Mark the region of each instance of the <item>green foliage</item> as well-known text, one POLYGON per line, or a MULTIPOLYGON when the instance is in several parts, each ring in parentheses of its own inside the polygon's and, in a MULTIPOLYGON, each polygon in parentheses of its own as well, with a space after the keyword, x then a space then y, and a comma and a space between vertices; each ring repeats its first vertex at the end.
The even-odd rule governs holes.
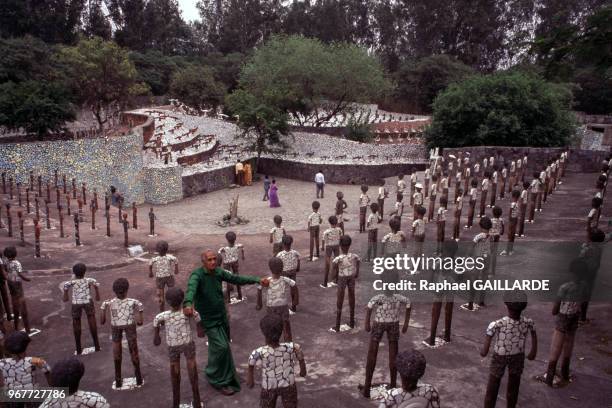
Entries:
POLYGON ((396 76, 396 81, 397 85, 394 97, 400 101, 415 101, 421 112, 431 112, 431 108, 434 100, 439 92, 447 88, 449 84, 460 81, 475 73, 470 67, 446 55, 433 55, 416 61, 410 61, 402 64, 396 76))
POLYGON ((1 0, 0 5, 0 37, 16 37, 28 34, 39 38, 46 42, 53 43, 73 43, 77 37, 84 8, 85 0, 1 0))
POLYGON ((612 72, 610 68, 612 63, 612 24, 612 6, 609 5, 597 8, 581 20, 576 16, 584 13, 584 9, 571 3, 554 11, 542 25, 530 51, 535 57, 538 65, 542 67, 544 77, 550 81, 568 82, 576 84, 575 90, 576 109, 592 113, 606 114, 612 112, 612 72))
POLYGON ((141 53, 135 51, 129 52, 129 58, 134 64, 138 73, 138 81, 146 83, 149 87, 154 95, 164 95, 168 93, 170 81, 174 72, 181 68, 185 67, 188 63, 183 57, 177 56, 168 56, 159 51, 154 50, 141 53))
POLYGON ((47 133, 61 130, 66 122, 75 118, 75 109, 72 103, 72 96, 61 80, 64 76, 62 66, 56 62, 53 56, 54 49, 37 38, 26 36, 27 37, 0 40, 0 104, 0 126, 16 131, 21 130, 41 136, 47 133))
POLYGON ((244 90, 237 90, 226 97, 226 104, 232 114, 237 116, 237 123, 242 132, 241 137, 249 141, 251 149, 257 152, 258 159, 262 153, 275 153, 284 151, 287 146, 285 138, 289 133, 288 116, 283 111, 252 94, 244 90))
POLYGON ((364 50, 356 46, 343 43, 326 45, 318 40, 305 38, 298 36, 274 37, 257 51, 241 71, 239 83, 239 87, 267 104, 289 113, 312 117, 316 122, 316 127, 336 114, 349 111, 353 102, 371 102, 383 96, 390 87, 390 83, 385 77, 382 67, 378 61, 364 50))
POLYGON ((374 136, 370 129, 370 125, 367 123, 360 122, 352 118, 349 120, 345 130, 345 137, 350 140, 358 142, 365 143, 371 142, 374 138, 374 136))
POLYGON ((209 66, 214 70, 216 79, 222 82, 229 91, 233 91, 237 87, 241 68, 247 59, 247 55, 236 52, 224 55, 215 51, 214 53, 209 53, 206 57, 202 59, 202 63, 209 66))
POLYGON ((170 85, 170 92, 171 96, 192 107, 202 109, 206 107, 216 107, 223 102, 225 95, 225 86, 214 79, 214 74, 211 68, 204 66, 194 65, 190 65, 185 68, 174 73, 170 85))
POLYGON ((567 89, 561 86, 549 83, 539 78, 518 72, 471 77, 460 83, 450 85, 447 90, 443 91, 434 102, 432 124, 426 133, 427 142, 431 146, 453 147, 486 145, 515 146, 562 146, 567 144, 574 132, 573 114, 569 111, 571 95, 567 89))
POLYGON ((112 30, 110 22, 106 17, 103 10, 103 0, 89 0, 89 2, 84 13, 83 24, 83 32, 87 38, 98 37, 102 38, 109 41, 112 37, 112 30))
POLYGON ((70 83, 81 104, 90 107, 98 122, 100 130, 102 130, 110 115, 123 107, 130 97, 145 94, 149 88, 144 84, 137 82, 137 70, 129 59, 127 50, 123 49, 113 42, 104 41, 100 38, 94 38, 89 40, 83 39, 75 47, 65 47, 60 50, 59 59, 67 66, 70 83))
POLYGON ((70 96, 67 90, 58 83, 41 81, 25 81, 20 83, 8 82, 0 84, 0 126, 13 130, 23 129, 28 133, 36 133, 40 138, 49 132, 54 132, 62 130, 66 122, 75 120, 75 110, 70 101, 70 96))

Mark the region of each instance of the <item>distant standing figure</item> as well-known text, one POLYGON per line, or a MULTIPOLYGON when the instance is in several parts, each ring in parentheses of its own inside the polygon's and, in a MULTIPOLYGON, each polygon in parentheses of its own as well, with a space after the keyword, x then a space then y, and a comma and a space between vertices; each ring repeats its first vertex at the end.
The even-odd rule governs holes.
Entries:
POLYGON ((268 201, 269 199, 269 191, 271 182, 267 174, 264 177, 263 184, 264 192, 263 201, 268 201))
POLYGON ((277 187, 275 179, 272 179, 272 184, 270 188, 269 193, 270 208, 274 208, 279 207, 281 206, 279 201, 278 192, 278 187, 277 187))
POLYGON ((237 160, 235 167, 236 183, 240 186, 244 185, 244 165, 239 161, 241 160, 237 160))
POLYGON ((316 173, 315 177, 316 189, 316 198, 324 198, 324 191, 325 179, 322 170, 320 170, 316 173))
POLYGON ((117 191, 116 187, 111 185, 110 187, 111 197, 111 204, 114 206, 119 206, 119 204, 123 205, 124 199, 122 195, 122 194, 117 191))
POLYGON ((243 167, 244 173, 244 179, 243 181, 244 185, 248 186, 252 185, 252 169, 251 165, 248 161, 247 163, 245 163, 243 167))

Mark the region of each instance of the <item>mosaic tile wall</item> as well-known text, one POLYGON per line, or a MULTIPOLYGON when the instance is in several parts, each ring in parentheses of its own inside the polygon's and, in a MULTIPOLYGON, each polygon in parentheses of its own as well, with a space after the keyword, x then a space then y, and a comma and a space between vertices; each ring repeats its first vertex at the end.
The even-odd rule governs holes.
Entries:
POLYGON ((157 168, 151 167, 145 167, 143 170, 143 180, 144 198, 147 203, 154 204, 166 204, 175 201, 181 200, 183 197, 182 174, 182 166, 170 166, 157 168))
POLYGON ((234 183, 235 179, 234 165, 231 165, 226 167, 216 169, 209 171, 201 172, 182 177, 182 191, 183 197, 187 197, 218 190, 225 188, 234 183))
POLYGON ((54 169, 58 169, 60 184, 62 174, 66 174, 69 187, 71 178, 75 177, 79 187, 82 182, 87 183, 87 189, 91 192, 96 187, 100 195, 108 189, 110 185, 114 185, 124 196, 127 203, 135 202, 139 204, 144 202, 142 146, 143 142, 141 133, 137 132, 128 135, 106 139, 102 138, 62 141, 0 144, 0 169, 9 173, 18 181, 27 184, 29 177, 29 171, 34 170, 35 175, 42 175, 44 181, 47 177, 52 181, 54 169))
POLYGON ((408 164, 395 163, 381 164, 325 164, 307 163, 287 160, 264 158, 260 158, 258 165, 258 173, 307 181, 313 181, 316 173, 320 170, 323 172, 326 182, 330 183, 347 184, 359 184, 378 185, 382 183, 382 178, 397 176, 399 174, 410 174, 415 171, 423 171, 426 166, 426 161, 422 161, 408 164))

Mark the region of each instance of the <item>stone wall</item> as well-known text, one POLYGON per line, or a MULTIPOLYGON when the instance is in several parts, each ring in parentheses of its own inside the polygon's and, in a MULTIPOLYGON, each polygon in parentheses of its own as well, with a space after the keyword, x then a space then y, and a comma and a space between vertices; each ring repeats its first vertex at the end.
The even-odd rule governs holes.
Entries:
POLYGON ((234 166, 230 164, 230 166, 222 168, 190 175, 182 177, 182 191, 183 197, 186 197, 218 190, 225 188, 234 183, 235 179, 234 166))
POLYGON ((101 195, 113 184, 123 194, 127 202, 143 203, 144 199, 142 179, 143 162, 142 157, 142 134, 135 132, 129 135, 109 138, 101 138, 23 143, 8 143, 0 144, 0 169, 7 172, 17 180, 25 184, 29 178, 29 173, 32 169, 36 176, 42 175, 44 180, 52 179, 55 168, 61 176, 66 175, 68 182, 74 177, 79 184, 85 182, 90 192, 95 188, 101 195))
POLYGON ((182 166, 170 166, 168 167, 145 167, 143 170, 143 180, 144 198, 147 203, 154 204, 165 204, 183 199, 182 180, 182 166))
MULTIPOLYGON (((450 148, 443 148, 442 153, 445 157, 451 154, 457 156, 459 152, 470 152, 470 157, 481 160, 485 157, 495 156, 498 160, 501 156, 507 161, 522 158, 526 152, 528 155, 528 167, 530 170, 539 169, 546 166, 549 159, 560 154, 568 148, 552 148, 515 147, 493 146, 478 146, 476 147, 450 148)), ((583 150, 574 148, 570 148, 570 159, 568 171, 577 172, 592 172, 599 171, 601 162, 610 153, 605 151, 583 150)))
POLYGON ((364 184, 375 185, 381 183, 382 178, 397 176, 399 174, 408 174, 416 170, 421 171, 425 169, 426 163, 396 164, 364 165, 354 164, 319 164, 276 159, 260 158, 258 165, 258 173, 307 181, 313 181, 316 173, 321 170, 325 176, 325 182, 343 184, 364 184))
POLYGON ((138 132, 142 135, 143 139, 143 146, 153 137, 155 129, 155 122, 154 118, 148 115, 131 112, 123 112, 121 115, 121 123, 134 129, 132 130, 138 132))

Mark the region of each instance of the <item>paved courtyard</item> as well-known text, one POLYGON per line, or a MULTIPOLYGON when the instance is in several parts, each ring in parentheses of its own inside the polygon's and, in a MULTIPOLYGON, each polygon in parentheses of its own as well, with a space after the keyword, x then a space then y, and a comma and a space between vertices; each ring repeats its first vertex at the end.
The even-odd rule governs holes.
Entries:
MULTIPOLYGON (((168 358, 164 346, 154 347, 152 321, 157 311, 154 282, 148 278, 146 262, 126 261, 118 228, 114 223, 114 236, 105 240, 101 231, 85 233, 85 246, 75 250, 69 239, 61 241, 53 236, 43 249, 58 246, 44 262, 33 258, 31 246, 19 248, 25 268, 38 269, 32 282, 25 284, 33 327, 43 330, 33 338, 29 354, 42 356, 51 363, 74 352, 69 305, 62 302, 58 284, 70 277, 60 269, 79 260, 108 265, 105 269, 88 274, 101 282, 101 299, 112 298, 111 286, 114 279, 127 276, 131 284, 129 296, 142 300, 145 306, 145 325, 137 330, 145 385, 136 391, 111 391, 113 376, 109 326, 101 327, 102 352, 82 357, 87 369, 82 387, 104 394, 113 406, 168 406, 171 399, 168 358), (55 271, 45 271, 45 265, 51 263, 55 271)), ((225 229, 214 225, 220 213, 227 211, 227 200, 240 192, 240 214, 252 220, 249 224, 233 228, 246 248, 247 260, 241 270, 246 274, 265 276, 271 250, 267 235, 273 214, 281 214, 295 239, 295 247, 303 256, 309 252, 305 221, 314 193, 313 184, 278 178, 282 208, 270 209, 261 199, 261 181, 250 187, 218 191, 156 208, 160 237, 148 238, 145 231, 134 232, 129 241, 152 248, 156 239, 166 238, 181 264, 178 285, 184 288, 190 271, 199 264, 199 254, 203 248, 217 248, 223 245, 225 229)), ((318 286, 322 278, 323 261, 309 262, 303 260, 299 281, 301 303, 292 323, 295 341, 303 345, 309 376, 298 380, 301 407, 372 407, 376 404, 359 396, 357 386, 363 382, 369 335, 363 330, 364 306, 370 293, 365 277, 357 288, 357 330, 338 334, 329 332, 335 317, 336 289, 323 289, 318 286)), ((519 400, 520 406, 540 408, 557 407, 612 407, 612 332, 610 303, 593 304, 590 310, 591 324, 579 330, 573 360, 574 382, 563 389, 549 389, 532 378, 545 370, 553 324, 550 302, 531 302, 525 314, 536 321, 540 349, 535 361, 526 363, 519 400)), ((400 349, 418 348, 427 356, 428 366, 423 381, 435 385, 439 390, 443 407, 477 407, 482 405, 488 373, 488 359, 481 358, 478 352, 487 324, 506 313, 503 304, 498 301, 475 313, 462 312, 455 303, 452 342, 438 349, 426 349, 421 342, 428 334, 431 303, 414 303, 410 330, 400 338, 400 349)), ((526 238, 518 243, 516 257, 500 259, 500 268, 521 271, 549 268, 552 260, 538 249, 539 241, 581 240, 589 199, 587 192, 579 194, 575 205, 567 206, 567 198, 595 178, 595 174, 569 174, 566 181, 552 197, 535 224, 526 226, 526 238)), ((240 377, 245 381, 247 355, 264 341, 257 325, 264 312, 255 311, 255 287, 245 289, 247 301, 230 306, 234 356, 240 377)), ((357 233, 356 205, 359 186, 330 186, 322 203, 322 213, 326 217, 333 207, 335 191, 342 189, 349 205, 348 233, 353 236, 355 250, 365 247, 366 235, 357 233)), ((257 407, 259 391, 245 388, 233 397, 220 396, 200 376, 200 389, 208 407, 257 407)), ((382 342, 374 382, 388 382, 386 343, 382 342)), ((200 368, 206 364, 206 339, 196 339, 200 368)), ((182 402, 191 401, 187 373, 182 371, 182 402)), ((132 375, 130 359, 124 358, 124 376, 132 375)), ((602 215, 603 225, 612 212, 609 201, 602 215)), ((499 395, 499 407, 505 404, 505 380, 499 395)), ((462 240, 469 240, 476 232, 462 230, 462 240)), ((10 243, 3 231, 0 238, 0 247, 10 243)), ((83 334, 84 346, 92 344, 84 327, 83 334)), ((609 252, 602 265, 612 265, 609 252)), ((433 237, 433 225, 428 225, 428 235, 433 237)), ((387 230, 386 224, 381 224, 381 233, 387 230)))

